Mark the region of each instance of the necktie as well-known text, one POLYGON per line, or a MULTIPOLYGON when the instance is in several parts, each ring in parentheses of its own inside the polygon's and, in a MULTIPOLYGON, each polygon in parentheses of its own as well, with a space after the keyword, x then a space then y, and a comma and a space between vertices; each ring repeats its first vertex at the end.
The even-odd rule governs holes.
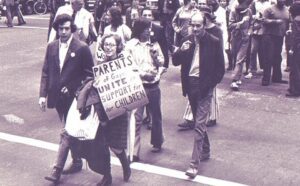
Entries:
POLYGON ((76 18, 77 11, 74 10, 72 16, 73 23, 75 20, 75 16, 76 18))

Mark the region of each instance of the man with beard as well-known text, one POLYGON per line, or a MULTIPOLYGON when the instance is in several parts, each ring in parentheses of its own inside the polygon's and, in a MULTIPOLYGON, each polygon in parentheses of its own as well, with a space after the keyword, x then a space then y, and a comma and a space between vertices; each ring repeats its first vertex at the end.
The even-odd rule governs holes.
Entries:
POLYGON ((263 43, 262 41, 263 46, 264 62, 263 60, 264 65, 262 83, 263 86, 269 86, 271 79, 273 83, 280 83, 287 84, 288 81, 282 80, 282 76, 281 67, 282 57, 281 55, 283 43, 283 39, 287 30, 289 26, 289 13, 288 9, 285 5, 285 0, 277 0, 277 3, 273 5, 266 9, 263 13, 263 43), (273 69, 272 78, 271 75, 271 70, 273 69))
POLYGON ((210 108, 213 90, 222 79, 224 75, 225 71, 224 59, 222 47, 218 38, 205 32, 205 21, 202 13, 196 12, 191 18, 190 26, 192 27, 192 34, 184 38, 183 39, 179 49, 174 52, 172 61, 175 66, 181 65, 181 75, 183 94, 185 97, 187 94, 191 106, 195 124, 194 133, 194 142, 191 162, 189 167, 186 172, 186 175, 194 179, 198 173, 198 169, 200 165, 200 161, 207 160, 210 156, 210 147, 206 125, 210 108))

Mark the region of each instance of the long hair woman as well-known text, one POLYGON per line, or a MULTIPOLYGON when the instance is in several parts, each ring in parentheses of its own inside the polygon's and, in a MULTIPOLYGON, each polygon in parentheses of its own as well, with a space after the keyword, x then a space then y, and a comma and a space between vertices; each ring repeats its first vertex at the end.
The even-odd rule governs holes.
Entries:
POLYGON ((131 31, 129 27, 125 24, 123 22, 121 11, 120 9, 116 7, 113 7, 109 9, 109 14, 111 19, 110 23, 104 30, 104 35, 112 34, 116 34, 121 37, 122 41, 123 45, 124 44, 131 38, 131 31))

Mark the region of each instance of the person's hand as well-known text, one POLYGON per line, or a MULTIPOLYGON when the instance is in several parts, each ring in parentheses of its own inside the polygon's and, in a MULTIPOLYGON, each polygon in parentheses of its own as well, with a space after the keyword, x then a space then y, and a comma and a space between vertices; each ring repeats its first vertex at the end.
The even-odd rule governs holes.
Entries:
POLYGON ((150 54, 152 58, 153 59, 157 59, 158 55, 158 51, 153 47, 151 47, 150 50, 150 54))
POLYGON ((40 97, 39 100, 39 104, 41 111, 45 112, 46 110, 46 98, 44 97, 40 97))
POLYGON ((250 17, 249 16, 245 16, 244 18, 243 16, 242 22, 244 23, 250 20, 250 17))
POLYGON ((188 40, 184 42, 180 48, 182 51, 185 51, 189 49, 192 42, 188 40))
POLYGON ((177 33, 179 33, 181 31, 180 27, 174 27, 174 31, 177 33))
POLYGON ((275 20, 277 24, 279 24, 283 23, 283 20, 281 19, 277 19, 275 20))
POLYGON ((146 72, 146 73, 142 75, 142 79, 150 82, 154 80, 155 78, 155 74, 151 72, 146 72))
POLYGON ((288 51, 289 55, 293 55, 294 51, 292 50, 290 50, 288 51))
POLYGON ((67 87, 64 86, 61 90, 61 93, 67 95, 69 94, 69 92, 67 88, 67 87))
POLYGON ((292 32, 292 30, 287 30, 286 33, 286 35, 290 35, 292 32))

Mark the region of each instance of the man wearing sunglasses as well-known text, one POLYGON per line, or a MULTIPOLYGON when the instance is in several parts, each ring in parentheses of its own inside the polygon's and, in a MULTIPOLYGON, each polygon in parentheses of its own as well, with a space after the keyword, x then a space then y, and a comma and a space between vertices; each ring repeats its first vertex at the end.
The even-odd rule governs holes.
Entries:
POLYGON ((210 109, 211 99, 213 94, 213 90, 222 79, 224 75, 225 71, 224 59, 222 45, 218 38, 208 34, 205 30, 205 19, 201 13, 196 13, 192 16, 190 25, 192 28, 192 34, 184 38, 179 48, 174 53, 172 57, 172 61, 175 66, 181 65, 181 75, 183 95, 188 97, 190 102, 195 123, 194 134, 194 142, 192 156, 189 168, 187 170, 185 174, 191 178, 195 178, 198 173, 198 169, 201 161, 209 159, 210 155, 210 146, 206 127, 206 123, 208 119, 208 114, 210 109))

